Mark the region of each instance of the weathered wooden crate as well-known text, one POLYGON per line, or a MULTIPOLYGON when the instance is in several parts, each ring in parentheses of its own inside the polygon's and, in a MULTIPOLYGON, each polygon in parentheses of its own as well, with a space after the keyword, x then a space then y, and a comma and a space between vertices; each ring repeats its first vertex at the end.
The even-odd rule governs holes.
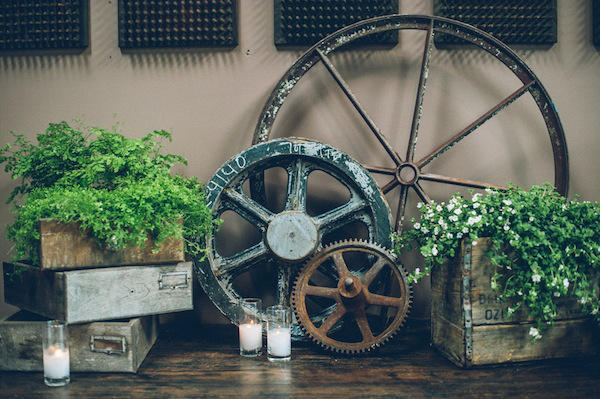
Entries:
POLYGON ((101 248, 89 234, 82 234, 78 223, 64 223, 50 219, 40 219, 40 265, 41 269, 60 270, 109 266, 150 264, 173 263, 184 261, 184 245, 182 239, 169 238, 159 244, 158 248, 154 252, 155 242, 148 239, 147 246, 143 247, 132 246, 116 251, 101 248))
POLYGON ((592 355, 600 353, 600 330, 595 322, 580 314, 575 300, 565 300, 560 307, 557 321, 543 333, 543 339, 533 343, 528 330, 535 325, 531 317, 524 311, 518 312, 512 317, 508 317, 507 308, 511 304, 499 301, 491 286, 491 279, 494 269, 486 255, 491 242, 486 238, 477 240, 476 246, 469 240, 462 240, 460 254, 440 267, 434 268, 431 276, 432 292, 432 344, 450 360, 461 367, 552 358, 592 355))
POLYGON ((168 313, 193 309, 192 280, 192 262, 185 262, 165 265, 137 266, 61 271, 45 271, 27 264, 4 262, 4 286, 5 302, 34 313, 53 319, 63 320, 68 324, 126 318, 155 314, 168 313))
MULTIPOLYGON (((128 372, 135 373, 157 339, 158 327, 158 316, 146 316, 127 320, 98 322, 68 326, 70 355, 70 367, 72 372, 128 372)), ((0 370, 27 371, 43 371, 42 348, 42 336, 45 325, 44 318, 28 312, 20 311, 0 321, 0 370)))

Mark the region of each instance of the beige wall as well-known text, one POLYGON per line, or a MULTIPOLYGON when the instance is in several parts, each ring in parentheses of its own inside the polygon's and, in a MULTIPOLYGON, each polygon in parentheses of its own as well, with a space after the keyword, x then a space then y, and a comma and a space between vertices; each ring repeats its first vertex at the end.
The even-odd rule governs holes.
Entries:
MULTIPOLYGON (((222 162, 250 145, 254 127, 263 105, 276 82, 299 55, 299 51, 277 51, 273 45, 272 0, 239 0, 239 46, 231 51, 192 51, 121 54, 117 41, 117 0, 91 0, 91 47, 81 55, 53 56, 0 56, 0 145, 10 140, 9 131, 13 130, 31 137, 45 128, 50 121, 82 119, 88 125, 111 126, 119 122, 125 134, 138 137, 154 129, 163 128, 173 131, 174 141, 168 149, 186 156, 191 162, 178 171, 207 180, 222 162)), ((559 0, 559 43, 547 50, 516 50, 542 81, 557 106, 566 132, 571 164, 571 193, 579 193, 586 200, 600 200, 600 161, 597 152, 600 147, 600 53, 591 44, 591 2, 586 0, 559 0)), ((540 115, 530 100, 523 98, 431 166, 432 172, 499 183, 510 181, 525 185, 553 179, 550 145, 540 115)), ((458 130, 518 87, 516 79, 493 58, 475 51, 434 51, 418 150, 420 155, 458 130)), ((403 152, 414 99, 423 34, 406 33, 401 36, 401 44, 392 50, 349 52, 334 57, 335 62, 373 118, 394 144, 403 152)), ((381 163, 386 156, 369 137, 361 122, 322 69, 315 68, 290 98, 276 125, 277 135, 296 135, 317 138, 339 147, 364 162, 381 163)), ((11 244, 5 240, 5 224, 12 220, 9 207, 0 205, 0 258, 9 260, 11 244)), ((403 13, 427 14, 431 12, 430 1, 404 1, 399 2, 403 13)), ((424 283, 417 291, 416 315, 427 314, 427 287, 424 283)), ((4 203, 13 184, 5 174, 0 174, 0 204, 4 203)), ((435 198, 447 196, 449 191, 429 186, 435 198)), ((210 302, 203 299, 205 319, 212 320, 210 302)), ((12 309, 0 302, 0 315, 12 309)), ((388 198, 394 209, 394 195, 388 198)))

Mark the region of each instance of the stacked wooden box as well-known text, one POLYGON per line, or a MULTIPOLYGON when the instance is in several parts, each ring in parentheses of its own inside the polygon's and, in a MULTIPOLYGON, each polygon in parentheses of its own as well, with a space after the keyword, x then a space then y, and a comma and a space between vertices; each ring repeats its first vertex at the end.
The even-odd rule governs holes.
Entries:
POLYGON ((45 318, 62 320, 69 324, 71 363, 71 371, 135 372, 156 340, 159 314, 193 309, 192 280, 192 263, 184 261, 183 242, 179 240, 167 240, 159 245, 158 251, 152 251, 154 244, 150 242, 146 248, 132 248, 116 251, 101 250, 91 237, 81 234, 78 225, 58 223, 50 220, 42 220, 40 224, 41 242, 39 267, 18 262, 4 262, 5 302, 23 309, 0 322, 0 370, 42 370, 42 330, 45 318))

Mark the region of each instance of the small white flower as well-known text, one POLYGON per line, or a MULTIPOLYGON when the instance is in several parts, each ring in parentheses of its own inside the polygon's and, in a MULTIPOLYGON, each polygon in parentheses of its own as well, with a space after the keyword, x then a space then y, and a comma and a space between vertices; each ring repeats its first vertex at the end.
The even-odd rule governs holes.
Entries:
POLYGON ((472 246, 475 246, 479 243, 477 241, 472 241, 472 246))
POLYGON ((420 273, 420 269, 418 266, 415 270, 415 275, 421 274, 420 273))
POLYGON ((585 297, 584 297, 580 299, 579 302, 581 304, 586 304, 588 301, 589 300, 585 297))
POLYGON ((421 228, 421 232, 425 234, 426 234, 430 231, 424 226, 421 228))
POLYGON ((440 212, 442 211, 442 209, 441 205, 437 205, 436 208, 437 211, 440 212))
POLYGON ((446 207, 448 211, 452 211, 454 207, 454 205, 451 201, 447 206, 448 207, 446 207))
POLYGON ((524 295, 522 294, 524 293, 520 290, 516 293, 520 296, 524 295))
POLYGON ((480 216, 477 216, 473 217, 469 217, 467 221, 467 225, 472 225, 481 221, 482 217, 480 216))
POLYGON ((437 256, 438 252, 437 246, 435 244, 432 249, 432 254, 433 256, 437 256))
POLYGON ((509 206, 512 205, 512 201, 510 200, 504 200, 502 201, 505 205, 509 206))
POLYGON ((504 230, 507 231, 510 229, 509 225, 505 224, 503 227, 504 230))
POLYGON ((451 215, 449 218, 450 221, 457 222, 458 220, 458 216, 454 215, 451 215))
POLYGON ((562 210, 565 211, 567 207, 565 207, 567 206, 563 204, 562 206, 562 210))
POLYGON ((514 209, 511 209, 511 214, 515 214, 518 212, 514 209))
POLYGON ((454 210, 454 214, 459 215, 463 212, 462 211, 460 208, 458 208, 454 210))
POLYGON ((473 204, 473 208, 475 208, 475 209, 479 207, 480 205, 480 203, 476 202, 473 204))
POLYGON ((440 218, 438 221, 438 225, 439 224, 443 226, 445 223, 443 219, 444 218, 440 218))
POLYGON ((563 283, 564 287, 567 288, 569 287, 570 283, 568 279, 566 278, 564 278, 563 283))
POLYGON ((558 270, 561 271, 565 268, 564 264, 560 264, 562 265, 559 265, 558 270))
POLYGON ((498 286, 496 281, 492 280, 491 283, 491 288, 495 290, 495 288, 496 290, 498 286))
POLYGON ((511 307, 507 307, 509 308, 507 310, 508 314, 513 314, 515 311, 516 310, 511 307))
POLYGON ((499 220, 499 221, 503 220, 502 216, 498 216, 497 220, 499 220))
POLYGON ((533 222, 534 221, 534 217, 532 216, 530 216, 529 219, 530 222, 533 222))
POLYGON ((530 335, 535 339, 537 340, 541 338, 542 337, 537 328, 531 327, 530 327, 529 331, 529 335, 530 335))
POLYGON ((458 238, 456 239, 461 239, 463 235, 462 231, 461 233, 460 231, 459 233, 457 233, 456 237, 458 238))
POLYGON ((420 202, 417 204, 417 208, 419 209, 422 208, 423 204, 424 203, 420 202))
POLYGON ((449 239, 452 239, 453 238, 453 234, 451 233, 447 233, 446 237, 449 239))
POLYGON ((541 276, 537 273, 532 276, 532 278, 533 282, 537 283, 541 281, 541 276))
POLYGON ((533 297, 537 297, 537 292, 535 290, 531 290, 530 293, 531 296, 533 297))
POLYGON ((598 314, 599 310, 598 308, 594 308, 591 312, 592 315, 594 315, 598 314))
POLYGON ((462 233, 464 234, 467 234, 469 230, 467 227, 465 227, 462 229, 462 233))
POLYGON ((554 291, 554 297, 560 297, 561 293, 560 295, 560 292, 556 291, 555 293, 554 291))
POLYGON ((479 198, 479 197, 483 196, 479 193, 475 193, 472 197, 472 201, 475 202, 477 202, 479 198))
POLYGON ((416 229, 420 229, 421 226, 420 223, 419 224, 418 222, 414 224, 414 228, 416 229))
POLYGON ((435 226, 433 231, 434 235, 438 235, 439 233, 439 228, 436 226, 435 226))

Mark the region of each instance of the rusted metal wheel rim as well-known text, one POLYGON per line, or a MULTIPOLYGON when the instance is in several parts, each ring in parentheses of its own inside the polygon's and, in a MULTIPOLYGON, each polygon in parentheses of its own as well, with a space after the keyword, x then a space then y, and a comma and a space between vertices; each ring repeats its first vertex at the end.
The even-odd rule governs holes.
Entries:
MULTIPOLYGON (((357 220, 365 225, 370 239, 389 247, 391 230, 391 213, 383 195, 370 175, 362 166, 345 154, 334 148, 321 143, 304 139, 290 138, 269 141, 252 147, 232 158, 220 168, 206 185, 207 203, 218 217, 226 211, 233 211, 258 228, 262 234, 260 242, 231 256, 223 257, 217 251, 215 237, 207 237, 204 244, 208 252, 206 260, 194 259, 198 280, 211 300, 234 324, 241 309, 238 303, 241 296, 233 286, 233 281, 243 273, 260 264, 272 261, 277 267, 277 286, 275 291, 277 304, 290 306, 290 278, 299 265, 322 247, 322 239, 328 233, 357 220), (280 213, 274 213, 244 193, 242 185, 251 177, 273 167, 283 167, 288 173, 285 207, 280 213), (319 215, 309 216, 306 211, 307 180, 310 173, 318 170, 327 173, 346 187, 350 194, 350 199, 342 205, 319 215)), ((292 333, 295 338, 303 337, 303 333, 295 324, 292 333)))
POLYGON ((309 260, 298 276, 292 296, 295 315, 301 326, 315 342, 327 349, 344 353, 355 353, 369 351, 383 344, 393 336, 402 325, 409 310, 411 298, 405 271, 394 256, 376 244, 353 240, 347 240, 326 247, 309 260), (337 323, 347 316, 352 316, 361 334, 361 340, 356 342, 335 338, 330 335, 337 323), (367 317, 367 308, 371 305, 395 309, 395 314, 375 336, 367 317), (327 263, 331 261, 337 273, 337 286, 333 287, 311 281, 317 270, 327 263), (326 298, 331 301, 335 301, 335 305, 328 307, 328 314, 324 318, 320 316, 316 318, 308 313, 306 297, 326 298), (384 275, 386 279, 396 281, 398 288, 397 295, 373 293, 371 287, 378 275, 384 275), (369 265, 358 270, 350 270, 344 258, 344 254, 359 252, 368 255, 371 260, 369 265))
MULTIPOLYGON (((423 168, 457 143, 472 133, 480 126, 527 92, 534 100, 545 122, 553 152, 555 188, 563 195, 567 196, 569 179, 567 147, 562 126, 556 108, 540 81, 524 62, 507 46, 487 33, 464 23, 439 17, 416 15, 390 15, 364 20, 337 31, 321 40, 302 55, 283 76, 271 94, 261 113, 253 138, 253 144, 269 139, 273 124, 283 103, 300 79, 315 65, 321 62, 338 85, 395 164, 394 168, 367 166, 369 172, 391 176, 390 180, 380 188, 385 194, 399 186, 400 193, 396 217, 396 229, 400 228, 404 216, 409 188, 413 189, 423 202, 432 201, 419 182, 428 181, 474 188, 505 188, 496 184, 428 173, 423 168), (458 37, 486 51, 500 61, 522 82, 522 86, 449 139, 420 159, 415 159, 414 155, 422 112, 422 105, 429 73, 429 66, 433 45, 433 38, 438 32, 458 37), (422 58, 421 69, 406 155, 402 156, 395 150, 367 113, 331 61, 328 56, 338 48, 359 38, 384 31, 413 29, 427 31, 422 58)), ((260 180, 253 183, 253 195, 261 195, 260 180)))

